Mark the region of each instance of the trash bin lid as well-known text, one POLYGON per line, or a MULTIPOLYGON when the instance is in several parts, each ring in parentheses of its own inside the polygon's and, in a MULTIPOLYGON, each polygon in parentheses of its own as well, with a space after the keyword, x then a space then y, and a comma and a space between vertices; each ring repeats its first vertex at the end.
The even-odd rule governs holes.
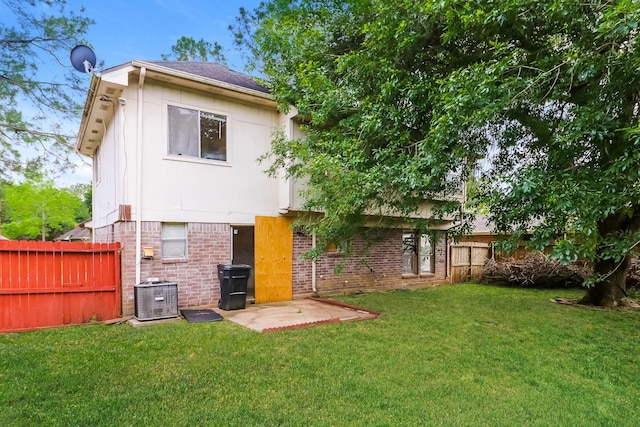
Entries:
POLYGON ((220 269, 227 270, 242 270, 251 269, 252 267, 251 265, 243 264, 218 264, 218 268, 220 269))

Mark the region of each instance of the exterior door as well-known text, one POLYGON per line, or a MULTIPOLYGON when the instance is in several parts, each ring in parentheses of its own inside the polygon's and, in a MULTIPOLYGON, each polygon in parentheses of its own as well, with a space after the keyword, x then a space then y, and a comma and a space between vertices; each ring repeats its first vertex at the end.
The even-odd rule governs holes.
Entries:
POLYGON ((255 272, 254 249, 254 226, 232 226, 232 264, 246 264, 253 267, 247 283, 247 300, 253 301, 255 297, 255 272))
POLYGON ((292 273, 293 247, 293 231, 292 227, 293 219, 284 217, 256 217, 255 224, 255 303, 262 303, 292 300, 292 289, 293 277, 292 273))

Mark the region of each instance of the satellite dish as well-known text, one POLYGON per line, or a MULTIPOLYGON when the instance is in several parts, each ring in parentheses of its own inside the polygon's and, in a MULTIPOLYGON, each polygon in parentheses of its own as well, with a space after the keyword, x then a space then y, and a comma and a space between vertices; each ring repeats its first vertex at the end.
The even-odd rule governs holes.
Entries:
POLYGON ((92 73, 96 65, 96 56, 92 49, 85 45, 76 45, 71 51, 70 55, 70 59, 71 63, 76 70, 80 72, 92 73))

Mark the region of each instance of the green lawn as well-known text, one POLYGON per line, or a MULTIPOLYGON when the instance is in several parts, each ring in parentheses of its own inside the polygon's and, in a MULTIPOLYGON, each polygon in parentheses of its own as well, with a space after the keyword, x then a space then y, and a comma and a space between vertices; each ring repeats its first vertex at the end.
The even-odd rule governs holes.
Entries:
POLYGON ((385 313, 375 320, 326 325, 262 335, 227 321, 198 324, 184 322, 135 328, 124 325, 91 325, 0 336, 0 425, 119 426, 406 426, 429 425, 470 426, 636 426, 640 417, 640 312, 590 310, 550 303, 552 296, 576 297, 581 290, 528 290, 469 285, 455 285, 421 290, 366 294, 341 298, 347 302, 385 313))

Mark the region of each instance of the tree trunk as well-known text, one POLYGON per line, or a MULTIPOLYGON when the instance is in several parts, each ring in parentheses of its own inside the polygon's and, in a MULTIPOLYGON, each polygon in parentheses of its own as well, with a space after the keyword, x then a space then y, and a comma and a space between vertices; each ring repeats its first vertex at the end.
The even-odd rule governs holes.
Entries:
MULTIPOLYGON (((628 251, 622 259, 617 261, 610 259, 602 260, 597 255, 594 264, 594 273, 603 278, 592 287, 588 289, 587 293, 581 301, 583 303, 606 307, 629 306, 626 293, 626 278, 630 265, 631 255, 628 251)), ((633 233, 640 229, 640 210, 636 210, 631 216, 621 213, 611 215, 599 221, 597 226, 600 236, 607 236, 617 232, 633 233)))
POLYGON ((604 275, 605 279, 596 283, 593 287, 589 288, 586 294, 580 302, 584 304, 596 305, 609 308, 628 305, 626 290, 626 278, 630 264, 631 257, 628 253, 621 261, 616 262, 612 260, 608 260, 598 261, 594 263, 594 273, 600 275, 604 275))

